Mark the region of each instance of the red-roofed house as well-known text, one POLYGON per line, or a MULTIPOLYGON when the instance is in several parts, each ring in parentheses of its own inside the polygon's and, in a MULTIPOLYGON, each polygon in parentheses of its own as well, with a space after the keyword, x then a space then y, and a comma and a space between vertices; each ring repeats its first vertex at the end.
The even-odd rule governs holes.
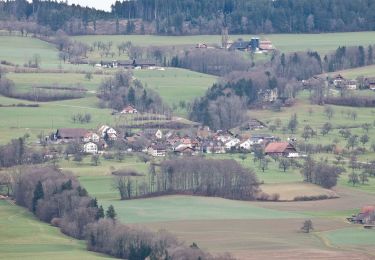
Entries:
POLYGON ((299 157, 299 155, 297 151, 293 145, 287 142, 273 142, 275 143, 270 143, 266 146, 265 150, 265 154, 267 155, 274 156, 280 156, 292 158, 297 157, 299 157))
POLYGON ((129 105, 130 106, 125 107, 120 113, 121 114, 136 114, 138 113, 137 109, 136 109, 133 107, 129 105))

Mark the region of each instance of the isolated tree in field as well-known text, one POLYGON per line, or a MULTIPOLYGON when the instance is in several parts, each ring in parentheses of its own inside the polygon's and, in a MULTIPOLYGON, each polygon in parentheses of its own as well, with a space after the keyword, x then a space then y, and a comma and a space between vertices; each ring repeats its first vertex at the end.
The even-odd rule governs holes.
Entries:
POLYGON ((85 75, 85 79, 89 80, 90 82, 92 80, 93 76, 94 75, 90 72, 87 72, 85 75))
POLYGON ((302 175, 304 176, 304 180, 311 183, 313 179, 314 170, 315 165, 315 161, 311 158, 313 157, 308 156, 306 159, 304 164, 301 170, 302 175))
POLYGON ((37 208, 38 200, 43 199, 44 197, 43 185, 42 184, 39 180, 36 186, 33 194, 32 203, 32 210, 35 214, 37 208))
POLYGON ((326 122, 323 126, 321 130, 321 133, 324 137, 326 134, 330 134, 329 133, 332 129, 332 124, 328 122, 326 122))
POLYGON ((113 205, 110 205, 107 210, 106 213, 106 217, 113 220, 116 220, 117 213, 116 213, 114 208, 113 205))
POLYGON ((352 135, 348 138, 347 143, 347 147, 352 149, 353 151, 354 147, 356 147, 358 144, 358 136, 356 135, 352 135))
POLYGON ((362 128, 367 134, 371 128, 371 124, 367 123, 366 123, 362 125, 362 128))
POLYGON ((365 145, 365 144, 369 142, 369 137, 366 133, 364 136, 363 134, 360 138, 360 142, 361 142, 364 147, 365 145))
POLYGON ((314 229, 313 226, 313 224, 311 220, 305 220, 302 227, 301 226, 301 230, 305 233, 310 233, 310 231, 314 229))
POLYGON ((114 189, 117 189, 120 195, 121 200, 125 200, 125 199, 129 198, 127 192, 127 178, 124 176, 119 176, 115 178, 114 177, 113 183, 112 185, 114 189))
POLYGON ((247 159, 247 155, 243 153, 242 152, 239 156, 239 157, 242 161, 243 162, 247 159))
POLYGON ((266 169, 268 169, 268 164, 270 163, 270 159, 266 158, 264 158, 260 160, 260 167, 263 173, 264 172, 265 172, 266 169))
POLYGON ((254 157, 254 161, 258 160, 262 160, 265 156, 264 151, 264 149, 262 145, 257 144, 255 145, 254 145, 252 149, 253 149, 254 157))
POLYGON ((303 137, 305 141, 313 136, 314 131, 310 125, 306 125, 303 130, 303 132, 301 136, 302 136, 302 139, 303 137))
POLYGON ((352 111, 351 114, 350 113, 352 119, 355 120, 356 120, 358 115, 356 111, 352 111))
POLYGON ((365 171, 364 171, 359 174, 359 178, 363 186, 366 182, 369 182, 369 178, 368 180, 369 174, 365 171))
POLYGON ((290 119, 288 123, 288 128, 291 132, 292 133, 294 134, 296 132, 298 124, 297 115, 298 114, 293 114, 290 119))
POLYGON ((100 159, 99 155, 96 154, 92 155, 91 160, 91 161, 94 166, 98 166, 100 163, 100 159))
POLYGON ((117 150, 115 154, 115 158, 120 162, 122 162, 124 160, 125 156, 123 152, 124 151, 118 150, 117 150))
POLYGON ((348 182, 349 183, 350 183, 354 186, 359 183, 359 177, 357 173, 353 172, 350 175, 349 173, 348 179, 349 177, 348 182))
POLYGON ((276 125, 271 125, 270 124, 269 129, 272 133, 277 129, 276 125))
POLYGON ((352 157, 351 155, 349 162, 349 166, 352 170, 353 171, 359 167, 359 165, 358 161, 357 156, 353 155, 352 157))
POLYGON ((151 158, 149 155, 142 153, 141 152, 138 156, 139 160, 146 164, 148 162, 152 159, 151 158))
POLYGON ((375 143, 372 143, 371 146, 372 151, 375 152, 375 143))
POLYGON ((332 119, 332 118, 334 114, 334 109, 330 106, 326 106, 324 109, 324 113, 325 113, 328 119, 332 119))
POLYGON ((289 159, 284 158, 280 158, 279 161, 279 168, 283 170, 285 172, 286 172, 287 168, 288 170, 291 165, 289 159))
POLYGON ((77 162, 79 162, 77 163, 82 162, 83 158, 83 156, 81 152, 76 152, 78 153, 75 153, 73 157, 73 161, 77 162))

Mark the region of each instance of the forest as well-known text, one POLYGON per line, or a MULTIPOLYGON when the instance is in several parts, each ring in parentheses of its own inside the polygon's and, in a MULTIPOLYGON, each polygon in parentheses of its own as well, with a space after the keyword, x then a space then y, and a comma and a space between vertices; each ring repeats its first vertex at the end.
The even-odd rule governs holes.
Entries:
POLYGON ((355 1, 345 0, 331 0, 327 1, 315 0, 302 0, 298 1, 290 0, 255 0, 251 1, 241 0, 192 0, 186 1, 158 0, 116 1, 110 13, 89 8, 84 8, 78 5, 68 5, 63 2, 33 0, 30 4, 27 0, 0 1, 0 16, 5 20, 13 19, 26 22, 35 22, 41 26, 45 26, 55 31, 62 29, 71 34, 91 34, 96 32, 96 28, 107 21, 113 21, 111 34, 147 33, 177 35, 206 34, 220 34, 223 27, 227 27, 230 33, 234 34, 255 33, 308 33, 354 31, 367 31, 374 30, 375 13, 375 5, 374 1, 360 0, 355 1), (122 29, 120 20, 127 20, 126 24, 122 29))

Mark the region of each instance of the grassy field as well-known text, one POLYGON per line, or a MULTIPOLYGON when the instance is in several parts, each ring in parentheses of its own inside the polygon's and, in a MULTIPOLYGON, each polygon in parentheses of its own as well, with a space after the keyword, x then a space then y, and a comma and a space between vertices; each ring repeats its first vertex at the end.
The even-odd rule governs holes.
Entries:
POLYGON ((110 77, 109 75, 93 75, 91 80, 85 79, 85 74, 67 73, 9 73, 6 77, 14 82, 18 91, 31 91, 33 86, 50 86, 56 84, 60 86, 79 86, 86 89, 90 91, 95 91, 98 89, 99 85, 105 78, 110 77))
POLYGON ((158 92, 165 102, 166 101, 169 105, 176 104, 176 105, 181 101, 189 102, 198 97, 203 96, 207 89, 211 87, 217 80, 217 77, 182 69, 167 68, 165 71, 145 70, 139 70, 134 72, 135 77, 142 81, 144 85, 158 92))
MULTIPOLYGON (((335 49, 340 46, 347 46, 362 45, 366 46, 375 43, 375 32, 355 32, 351 33, 336 33, 314 34, 280 34, 260 35, 261 38, 270 39, 278 50, 285 52, 290 52, 311 50, 315 50, 324 53, 335 49)), ((161 36, 139 35, 119 35, 115 36, 77 36, 72 38, 90 44, 96 41, 101 41, 105 43, 111 41, 115 50, 117 45, 124 42, 131 41, 133 45, 142 46, 148 46, 152 45, 157 46, 179 46, 184 45, 193 47, 198 43, 206 43, 212 45, 220 45, 221 41, 221 35, 215 35, 181 36, 161 36)), ((255 35, 230 35, 230 39, 235 40, 239 38, 247 40, 255 35)))
POLYGON ((350 79, 354 79, 358 77, 359 76, 370 77, 374 77, 375 75, 375 65, 371 65, 369 66, 368 66, 357 68, 339 71, 332 73, 331 73, 327 75, 336 76, 334 75, 340 74, 345 77, 350 79))
POLYGON ((87 251, 84 242, 73 239, 64 235, 57 229, 34 218, 26 209, 13 205, 6 201, 0 199, 0 259, 6 260, 11 259, 29 259, 33 260, 56 259, 69 259, 73 260, 90 259, 111 259, 98 254, 92 253, 87 251))

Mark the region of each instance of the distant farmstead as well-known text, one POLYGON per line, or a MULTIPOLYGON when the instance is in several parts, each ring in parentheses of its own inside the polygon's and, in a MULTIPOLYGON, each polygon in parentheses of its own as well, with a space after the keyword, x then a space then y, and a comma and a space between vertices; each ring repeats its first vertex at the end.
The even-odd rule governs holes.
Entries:
POLYGON ((267 155, 281 157, 285 157, 292 158, 299 157, 299 155, 295 147, 291 144, 287 142, 273 142, 275 143, 270 143, 266 146, 265 150, 265 154, 267 155))
POLYGON ((63 141, 79 140, 83 140, 88 132, 86 129, 80 128, 60 128, 62 129, 58 129, 55 135, 56 137, 56 139, 65 140, 63 141))
POLYGON ((130 106, 125 107, 120 113, 121 114, 136 114, 138 113, 137 109, 136 109, 133 107, 129 105, 130 106))

